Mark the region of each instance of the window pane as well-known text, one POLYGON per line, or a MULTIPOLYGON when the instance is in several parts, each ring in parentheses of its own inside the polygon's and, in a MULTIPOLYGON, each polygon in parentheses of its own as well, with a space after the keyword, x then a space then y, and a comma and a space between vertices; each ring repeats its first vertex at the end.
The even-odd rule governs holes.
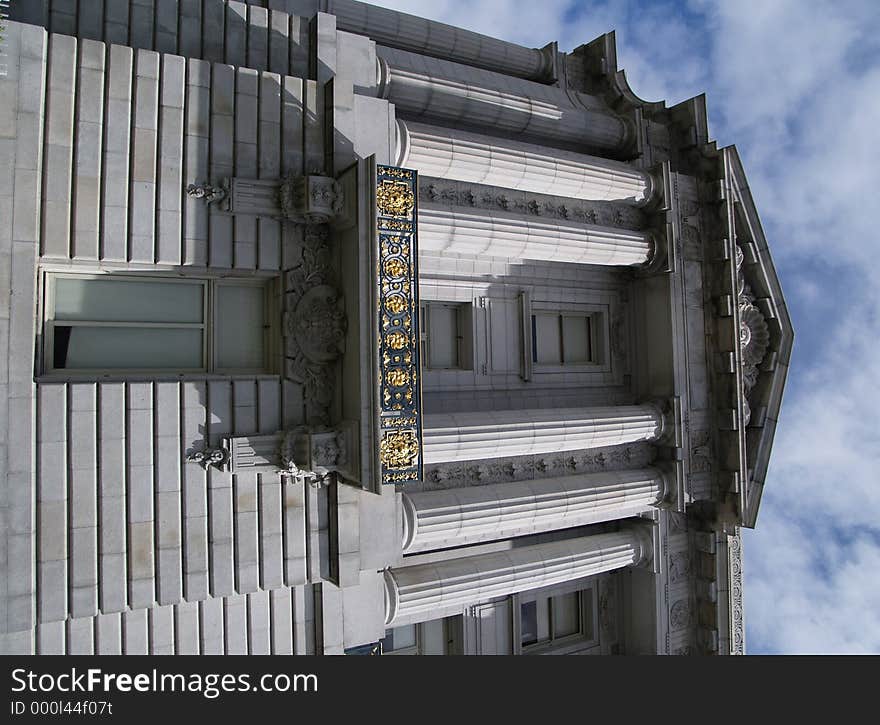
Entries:
POLYGON ((128 369, 198 369, 203 367, 202 330, 194 328, 158 328, 66 326, 55 325, 55 338, 54 363, 56 368, 109 370, 128 369))
POLYGON ((533 359, 539 364, 560 364, 562 360, 561 355, 561 345, 559 323, 559 315, 553 314, 535 314, 533 318, 533 359))
POLYGON ((590 352, 589 318, 582 316, 565 316, 563 320, 563 334, 564 360, 565 364, 589 362, 591 357, 590 352))
POLYGON ((157 322, 201 323, 203 319, 203 284, 199 282, 182 282, 142 281, 134 279, 80 279, 57 277, 55 283, 55 319, 109 322, 157 322))
POLYGON ((221 284, 216 286, 216 295, 214 319, 215 323, 216 355, 215 367, 230 369, 263 369, 265 365, 264 348, 264 288, 251 285, 239 285, 221 284))
POLYGON ((416 646, 416 625, 410 624, 403 627, 397 627, 385 630, 385 637, 382 638, 382 648, 387 652, 391 652, 416 646))
POLYGON ((574 593, 553 597, 553 637, 557 638, 580 633, 579 599, 578 592, 574 593))
POLYGON ((534 601, 521 604, 521 644, 525 646, 538 642, 537 627, 537 603, 534 601))
POLYGON ((453 368, 458 367, 458 332, 457 307, 439 304, 428 304, 429 319, 428 344, 430 359, 429 363, 430 367, 443 368, 453 368))

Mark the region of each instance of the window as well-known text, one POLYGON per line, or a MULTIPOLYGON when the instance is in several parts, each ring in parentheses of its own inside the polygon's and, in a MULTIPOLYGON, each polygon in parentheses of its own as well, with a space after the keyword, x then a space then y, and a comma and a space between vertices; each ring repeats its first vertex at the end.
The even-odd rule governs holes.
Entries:
POLYGON ((532 361, 539 365, 581 365, 595 362, 594 351, 595 347, 592 315, 580 314, 536 313, 531 316, 532 348, 532 361))
POLYGON ((566 646, 586 643, 594 639, 593 630, 593 604, 592 589, 551 596, 540 596, 524 601, 520 598, 520 624, 519 628, 521 651, 527 653, 566 646))
POLYGON ((126 275, 65 274, 47 274, 43 350, 45 372, 82 374, 163 371, 176 373, 199 372, 265 372, 268 367, 270 315, 266 314, 269 295, 266 284, 258 280, 214 280, 126 275))
POLYGON ((422 305, 422 331, 423 349, 422 356, 425 366, 430 369, 473 369, 472 326, 472 305, 442 302, 427 302, 422 305))
POLYGON ((383 654, 419 654, 417 629, 417 625, 413 624, 404 626, 396 627, 386 631, 386 635, 381 641, 383 654))
POLYGON ((460 630, 460 616, 433 620, 386 630, 385 636, 381 641, 382 654, 405 655, 439 655, 455 652, 455 629, 460 630), (458 621, 457 629, 453 622, 458 621))

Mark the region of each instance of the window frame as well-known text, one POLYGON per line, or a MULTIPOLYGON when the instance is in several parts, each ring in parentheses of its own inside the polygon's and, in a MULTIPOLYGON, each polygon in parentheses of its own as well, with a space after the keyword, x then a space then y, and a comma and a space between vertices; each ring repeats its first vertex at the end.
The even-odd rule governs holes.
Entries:
POLYGON ((552 370, 570 371, 574 369, 592 367, 603 364, 598 355, 599 347, 599 332, 597 323, 602 322, 600 313, 569 310, 552 310, 532 309, 530 321, 532 364, 537 371, 545 372, 552 370), (588 359, 567 362, 565 358, 565 319, 583 319, 588 328, 587 333, 588 359), (538 328, 537 321, 538 316, 555 318, 559 334, 559 362, 539 362, 538 328))
POLYGON ((436 371, 472 371, 474 363, 473 358, 474 340, 472 303, 441 300, 422 300, 420 304, 420 340, 422 347, 422 365, 425 370, 436 371), (453 309, 455 318, 455 350, 456 364, 452 366, 441 366, 432 364, 432 341, 433 337, 431 326, 431 307, 443 307, 453 309), (469 334, 470 342, 465 341, 469 334))
POLYGON ((273 369, 273 336, 277 330, 272 313, 273 277, 220 277, 168 275, 151 271, 146 273, 119 271, 108 272, 56 270, 49 269, 42 272, 43 284, 40 351, 41 373, 44 377, 59 378, 120 377, 137 376, 181 377, 205 375, 260 375, 271 374, 273 369), (67 326, 198 329, 202 330, 202 366, 187 368, 146 367, 140 368, 54 368, 55 327, 63 324, 67 326), (55 320, 56 283, 58 279, 69 279, 102 281, 159 282, 165 284, 177 284, 202 285, 202 323, 105 322, 82 320, 55 320), (245 286, 260 288, 262 292, 262 304, 263 366, 259 368, 230 368, 217 366, 217 342, 216 327, 223 322, 217 319, 217 287, 245 286))
POLYGON ((421 628, 418 622, 406 625, 401 625, 398 627, 392 627, 386 630, 386 634, 380 641, 382 644, 382 655, 393 655, 397 656, 410 655, 420 655, 422 652, 422 639, 421 628), (397 649, 385 650, 384 642, 390 631, 392 634, 392 643, 393 641, 393 630, 401 627, 413 627, 415 635, 415 644, 397 649))
POLYGON ((561 654, 588 650, 599 652, 599 643, 597 585, 593 584, 574 588, 561 587, 548 590, 536 590, 513 595, 511 615, 514 621, 513 642, 513 653, 521 655, 561 654), (553 636, 553 623, 554 599, 576 593, 578 600, 579 630, 569 635, 553 636), (535 601, 537 607, 546 606, 548 610, 548 638, 527 644, 522 643, 522 606, 535 601))

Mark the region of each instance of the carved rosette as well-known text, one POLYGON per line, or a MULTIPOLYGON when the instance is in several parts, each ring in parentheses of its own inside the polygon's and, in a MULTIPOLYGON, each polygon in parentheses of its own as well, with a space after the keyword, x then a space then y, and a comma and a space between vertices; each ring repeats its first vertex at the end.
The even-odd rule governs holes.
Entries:
POLYGON ((421 453, 422 441, 419 339, 419 328, 416 171, 380 165, 377 169, 376 190, 377 225, 376 229, 377 315, 376 337, 378 366, 376 383, 379 391, 380 451, 381 481, 386 484, 420 481, 423 474, 421 453))

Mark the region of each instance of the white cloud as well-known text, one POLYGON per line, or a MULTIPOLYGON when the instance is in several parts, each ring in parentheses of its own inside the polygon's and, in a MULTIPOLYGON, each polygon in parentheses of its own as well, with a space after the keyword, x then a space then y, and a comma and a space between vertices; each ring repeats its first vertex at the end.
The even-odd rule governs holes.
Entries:
POLYGON ((756 532, 746 532, 746 617, 751 650, 787 652, 880 652, 880 579, 880 529, 873 516, 880 506, 880 356, 880 291, 874 281, 879 249, 876 217, 880 148, 873 138, 880 125, 880 14, 875 1, 788 0, 737 2, 690 0, 686 3, 582 2, 511 0, 377 0, 382 4, 531 46, 556 39, 567 50, 616 28, 618 59, 634 92, 646 100, 666 99, 668 106, 706 91, 712 130, 720 145, 737 143, 795 323, 797 342, 756 532))

